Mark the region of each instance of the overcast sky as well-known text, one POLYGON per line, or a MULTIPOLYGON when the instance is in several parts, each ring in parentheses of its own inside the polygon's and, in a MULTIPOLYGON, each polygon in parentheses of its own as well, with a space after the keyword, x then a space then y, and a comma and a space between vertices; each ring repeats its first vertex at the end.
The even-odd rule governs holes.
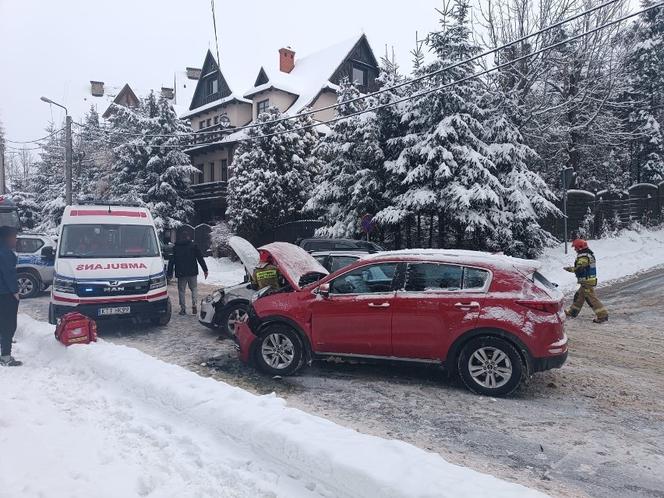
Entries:
MULTIPOLYGON (((158 88, 172 85, 174 71, 190 66, 201 67, 207 48, 214 49, 214 34, 212 26, 210 0, 0 0, 0 118, 10 140, 27 140, 43 136, 45 127, 52 118, 61 123, 63 112, 38 100, 41 94, 66 105, 89 90, 89 80, 99 80, 118 85, 127 82, 137 88, 158 88)), ((222 70, 236 92, 242 92, 251 85, 262 62, 278 57, 277 48, 290 44, 301 56, 365 32, 378 58, 384 53, 386 44, 395 46, 397 59, 406 70, 410 64, 409 50, 414 47, 415 30, 425 33, 436 28, 436 8, 442 0, 278 0, 215 0, 222 70)))

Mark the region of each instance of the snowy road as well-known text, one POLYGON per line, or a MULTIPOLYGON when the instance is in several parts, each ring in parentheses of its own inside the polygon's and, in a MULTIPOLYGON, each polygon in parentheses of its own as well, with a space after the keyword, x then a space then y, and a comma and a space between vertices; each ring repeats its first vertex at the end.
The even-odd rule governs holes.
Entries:
MULTIPOLYGON (((474 396, 448 380, 438 371, 419 367, 349 364, 318 364, 294 377, 275 381, 239 364, 230 342, 218 340, 191 317, 177 317, 169 328, 140 331, 118 326, 104 333, 107 340, 132 346, 163 359, 260 394, 275 392, 294 406, 370 434, 400 439, 440 453, 446 460, 512 480, 558 496, 664 496, 664 400, 661 394, 664 390, 664 335, 660 325, 664 315, 664 270, 656 270, 599 291, 611 311, 611 323, 603 326, 591 324, 589 311, 567 325, 572 349, 566 367, 537 376, 511 399, 493 399, 474 396)), ((45 298, 22 302, 22 311, 44 317, 45 298)))

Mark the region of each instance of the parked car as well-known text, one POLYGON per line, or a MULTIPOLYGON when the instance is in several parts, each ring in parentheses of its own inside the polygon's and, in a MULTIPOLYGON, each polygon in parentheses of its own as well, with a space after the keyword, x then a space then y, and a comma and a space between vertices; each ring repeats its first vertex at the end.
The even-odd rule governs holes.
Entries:
POLYGON ((17 271, 19 294, 21 299, 36 297, 40 292, 46 289, 53 283, 55 254, 56 243, 54 239, 43 234, 20 233, 17 237, 16 251, 17 255, 17 271))
MULTIPOLYGON (((245 277, 242 282, 226 287, 221 287, 203 299, 200 306, 199 317, 199 322, 210 328, 219 329, 230 336, 234 336, 236 324, 245 319, 247 310, 257 289, 250 283, 250 277, 259 261, 259 252, 247 241, 239 237, 231 237, 229 245, 242 262, 245 269, 245 277)), ((344 252, 324 251, 311 254, 328 272, 333 272, 356 261, 368 253, 360 252, 344 252)))
POLYGON ((332 273, 355 262, 359 259, 367 255, 368 253, 360 251, 317 251, 310 254, 329 272, 332 273))
POLYGON ((364 240, 325 238, 307 238, 299 241, 297 244, 308 252, 333 251, 357 251, 374 253, 375 252, 383 251, 384 249, 376 243, 364 240))
POLYGON ((287 291, 275 292, 265 289, 259 292, 248 311, 248 319, 237 325, 237 339, 241 361, 254 364, 270 375, 290 375, 313 360, 329 357, 341 357, 407 361, 441 365, 451 373, 457 374, 472 392, 494 396, 506 395, 514 391, 522 380, 537 372, 563 366, 567 356, 562 293, 539 272, 537 262, 472 251, 411 251, 370 255, 310 285, 302 286, 295 285, 303 268, 311 266, 316 260, 287 261, 278 254, 272 254, 278 265, 293 284, 287 291))

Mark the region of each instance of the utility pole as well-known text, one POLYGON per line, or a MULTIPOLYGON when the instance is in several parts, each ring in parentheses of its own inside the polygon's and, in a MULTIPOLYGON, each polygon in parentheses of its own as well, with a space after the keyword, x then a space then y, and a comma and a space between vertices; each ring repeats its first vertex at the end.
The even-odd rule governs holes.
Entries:
POLYGON ((6 194, 6 182, 5 167, 4 154, 5 152, 3 144, 0 144, 0 195, 6 194))
POLYGON ((40 99, 44 102, 60 107, 65 110, 65 188, 65 195, 66 205, 72 205, 72 156, 73 152, 71 126, 72 128, 72 119, 66 107, 53 101, 46 97, 42 96, 40 99))
POLYGON ((72 133, 71 129, 72 125, 72 118, 67 113, 65 123, 65 191, 66 189, 65 195, 66 205, 72 206, 72 155, 73 154, 72 147, 72 133))

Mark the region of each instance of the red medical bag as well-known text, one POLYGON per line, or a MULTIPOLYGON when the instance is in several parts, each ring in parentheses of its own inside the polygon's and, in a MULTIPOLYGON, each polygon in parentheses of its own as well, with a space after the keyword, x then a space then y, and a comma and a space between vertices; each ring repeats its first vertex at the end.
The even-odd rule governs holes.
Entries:
POLYGON ((70 312, 61 317, 56 327, 55 334, 56 339, 66 346, 74 344, 88 344, 97 340, 97 327, 96 322, 77 312, 70 312))

